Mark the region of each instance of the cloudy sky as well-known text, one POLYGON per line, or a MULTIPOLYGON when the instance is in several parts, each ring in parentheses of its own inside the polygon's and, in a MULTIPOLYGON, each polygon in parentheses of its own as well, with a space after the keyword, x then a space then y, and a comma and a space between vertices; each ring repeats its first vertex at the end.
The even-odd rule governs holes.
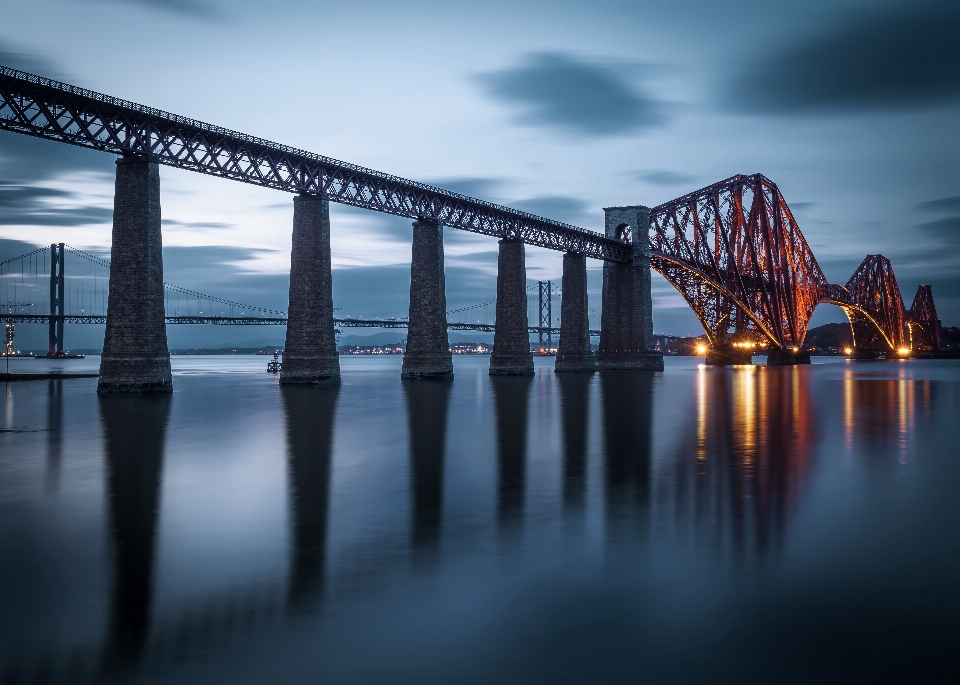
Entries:
MULTIPOLYGON (((931 283, 943 324, 960 324, 960 10, 952 3, 845 0, 763 3, 734 0, 487 2, 418 1, 345 3, 230 0, 83 0, 28 3, 0 0, 0 63, 407 178, 430 183, 600 231, 604 205, 655 205, 737 173, 762 173, 777 182, 830 281, 844 283, 867 252, 891 258, 908 307, 918 283, 931 283)), ((286 306, 292 195, 161 167, 166 281, 244 302, 279 308, 286 306)), ((112 156, 0 132, 0 259, 53 241, 108 254, 114 166, 112 156)), ((332 209, 336 305, 349 315, 404 317, 408 300, 410 221, 336 205, 332 209)), ((452 309, 495 297, 496 240, 450 229, 446 230, 448 306, 452 309)), ((655 329, 693 335, 700 327, 671 286, 655 279, 655 329)), ((562 253, 528 247, 528 279, 560 278, 562 253)), ((843 320, 841 310, 823 304, 813 323, 843 320)), ((591 306, 599 310, 599 263, 591 265, 591 306)), ((195 339, 199 332, 171 332, 171 344, 195 339)))

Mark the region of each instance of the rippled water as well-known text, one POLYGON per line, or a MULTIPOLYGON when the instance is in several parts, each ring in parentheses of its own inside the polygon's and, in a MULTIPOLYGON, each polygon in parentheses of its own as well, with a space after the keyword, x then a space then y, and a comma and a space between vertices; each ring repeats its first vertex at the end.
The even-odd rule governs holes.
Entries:
MULTIPOLYGON (((327 683, 951 682, 958 671, 960 627, 960 453, 957 440, 960 363, 928 361, 856 363, 834 360, 806 367, 707 369, 690 359, 668 358, 666 372, 555 376, 549 359, 532 379, 488 378, 485 357, 457 358, 454 383, 400 383, 400 358, 344 358, 341 389, 280 388, 261 357, 174 357, 175 395, 167 399, 97 398, 94 379, 13 383, 5 386, 0 418, 0 682, 327 683)), ((73 371, 97 366, 98 358, 58 364, 73 371)), ((38 369, 49 362, 15 360, 18 369, 38 369)))

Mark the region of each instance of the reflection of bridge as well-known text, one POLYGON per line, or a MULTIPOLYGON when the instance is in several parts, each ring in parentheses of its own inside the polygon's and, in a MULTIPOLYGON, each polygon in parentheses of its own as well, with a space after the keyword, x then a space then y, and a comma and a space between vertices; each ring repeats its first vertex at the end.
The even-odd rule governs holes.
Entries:
MULTIPOLYGON (((648 545, 658 526, 651 522, 675 509, 663 496, 690 496, 689 470, 708 468, 694 487, 719 493, 723 507, 703 507, 698 526, 715 526, 733 537, 745 523, 728 515, 731 508, 752 507, 747 525, 769 526, 771 539, 783 534, 790 510, 780 500, 801 490, 807 473, 791 466, 807 459, 810 423, 790 424, 792 438, 762 454, 771 462, 739 476, 747 486, 729 482, 730 452, 765 434, 772 417, 749 413, 741 430, 724 432, 697 449, 678 452, 672 461, 677 473, 660 473, 668 464, 654 458, 652 442, 657 391, 653 376, 605 373, 598 376, 559 374, 555 391, 564 418, 542 427, 536 419, 542 398, 532 378, 473 379, 465 392, 448 383, 406 383, 397 405, 399 445, 389 445, 390 458, 407 459, 408 480, 401 500, 390 499, 369 532, 357 534, 355 516, 363 516, 365 495, 342 478, 339 440, 363 440, 370 427, 353 412, 364 406, 365 389, 282 387, 277 407, 260 406, 253 416, 258 425, 277 426, 282 457, 270 462, 285 473, 285 519, 266 517, 287 528, 285 568, 267 573, 225 574, 210 585, 182 564, 183 540, 170 536, 172 502, 183 502, 184 482, 176 476, 176 439, 185 428, 169 400, 104 397, 96 408, 102 433, 103 490, 92 495, 83 480, 84 493, 103 500, 104 522, 84 531, 84 542, 104 558, 104 565, 80 566, 78 587, 104 587, 102 611, 95 611, 97 596, 81 598, 89 617, 73 634, 70 625, 49 630, 48 614, 37 612, 41 629, 20 641, 38 649, 21 649, 0 660, 0 682, 107 682, 129 678, 140 669, 177 672, 192 661, 243 645, 256 649, 265 628, 289 630, 298 621, 372 594, 384 580, 395 580, 408 566, 419 573, 462 563, 461 544, 483 541, 488 529, 476 525, 476 517, 491 513, 490 527, 501 550, 521 549, 551 528, 553 522, 535 513, 546 483, 553 495, 569 531, 580 531, 566 540, 594 548, 598 531, 583 524, 597 514, 604 545, 611 553, 648 545), (457 411, 456 391, 472 397, 475 388, 489 390, 491 417, 476 435, 490 433, 491 444, 477 453, 491 477, 471 481, 479 497, 458 501, 456 484, 464 474, 456 443, 474 423, 473 416, 457 411), (542 471, 530 465, 548 453, 562 459, 558 471, 542 471), (770 470, 779 479, 772 490, 760 481, 770 470), (543 441, 557 426, 562 431, 558 445, 543 441), (652 487, 664 477, 681 487, 652 487), (599 469, 599 482, 587 466, 592 459, 599 469), (588 487, 597 487, 599 498, 587 497, 588 487), (599 421, 584 420, 591 412, 599 412, 599 421), (465 505, 470 517, 457 513, 465 505)), ((77 482, 55 474, 71 464, 62 380, 48 382, 47 485, 66 500, 77 482)), ((214 524, 206 529, 214 553, 239 562, 264 553, 255 543, 282 531, 267 526, 232 540, 214 524)), ((48 595, 31 591, 11 616, 24 616, 48 595)), ((734 386, 731 400, 767 396, 742 383, 734 386)), ((713 430, 714 419, 697 413, 697 434, 713 430)), ((769 373, 789 384, 803 381, 779 368, 769 373)), ((52 530, 42 529, 30 545, 45 544, 52 530)), ((35 583, 50 590, 51 574, 39 573, 35 583)), ((708 406, 706 388, 698 386, 698 406, 708 406)), ((781 397, 808 396, 803 389, 781 392, 781 397)), ((21 574, 11 580, 13 590, 28 580, 21 574)), ((44 564, 64 564, 64 558, 51 555, 44 564)), ((720 421, 729 407, 717 404, 720 421)), ((757 385, 757 373, 743 379, 757 385)))
POLYGON ((840 305, 850 319, 859 356, 894 355, 939 349, 938 321, 929 286, 922 286, 910 311, 905 310, 888 260, 870 255, 844 287, 828 284, 777 186, 761 175, 734 177, 651 209, 640 206, 606 208, 604 235, 317 155, 8 68, 0 67, 0 129, 118 154, 111 275, 122 286, 111 289, 101 370, 101 392, 172 390, 164 324, 158 163, 295 193, 288 328, 281 383, 337 382, 340 373, 335 344, 331 285, 329 200, 414 219, 408 341, 402 376, 406 378, 449 378, 454 373, 446 335, 443 225, 500 238, 495 337, 490 374, 533 374, 526 309, 524 244, 565 251, 558 371, 662 369, 662 356, 654 349, 649 267, 653 267, 681 292, 704 326, 713 348, 707 362, 749 361, 749 352, 759 344, 768 348, 768 363, 802 363, 805 332, 814 308, 823 301, 840 305), (605 260, 599 351, 594 359, 589 340, 585 258, 605 260))

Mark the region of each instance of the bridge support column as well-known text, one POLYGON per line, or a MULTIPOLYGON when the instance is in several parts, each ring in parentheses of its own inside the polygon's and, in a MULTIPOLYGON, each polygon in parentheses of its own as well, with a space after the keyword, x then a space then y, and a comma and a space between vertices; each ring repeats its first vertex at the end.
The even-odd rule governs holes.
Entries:
POLYGON ((530 350, 527 311, 525 261, 525 250, 523 242, 517 239, 505 238, 499 241, 496 317, 494 347, 490 360, 489 375, 534 375, 533 357, 530 350))
POLYGON ((633 246, 633 259, 627 264, 604 263, 600 342, 596 362, 597 370, 663 370, 663 353, 654 351, 650 263, 648 229, 649 225, 649 208, 642 206, 605 208, 605 227, 607 237, 617 237, 622 234, 629 235, 633 246))
POLYGON ((585 255, 568 252, 563 257, 563 295, 561 305, 561 325, 560 336, 555 364, 555 372, 595 372, 595 358, 590 346, 587 288, 586 259, 585 255))
POLYGON ((111 255, 110 284, 104 343, 99 372, 98 393, 171 393, 173 389, 165 323, 161 229, 160 185, 158 164, 150 159, 129 157, 117 160, 111 255))
POLYGON ((734 347, 733 345, 726 344, 722 345, 711 345, 705 356, 705 365, 712 366, 753 365, 752 357, 754 353, 753 349, 734 347))
POLYGON ((792 349, 782 350, 771 349, 767 355, 767 366, 811 364, 810 353, 803 350, 793 351, 792 349))
POLYGON ((280 384, 335 384, 340 382, 340 368, 334 331, 331 268, 329 201, 313 195, 300 195, 294 199, 294 214, 292 238, 290 282, 286 339, 280 377, 280 384))
POLYGON ((407 344, 403 358, 401 378, 411 380, 445 380, 453 378, 453 367, 447 331, 444 266, 443 227, 439 222, 428 220, 418 220, 413 223, 413 234, 407 344))

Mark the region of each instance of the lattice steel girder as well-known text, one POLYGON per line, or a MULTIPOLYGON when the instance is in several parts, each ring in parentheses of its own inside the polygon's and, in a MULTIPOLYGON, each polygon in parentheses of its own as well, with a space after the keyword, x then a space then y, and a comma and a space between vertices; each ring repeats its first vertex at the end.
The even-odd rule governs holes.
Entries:
MULTIPOLYGON (((844 287, 852 299, 852 305, 874 325, 881 334, 888 349, 893 350, 903 347, 907 344, 906 327, 907 314, 904 307, 899 287, 890 261, 882 255, 867 255, 844 287)), ((865 334, 865 324, 858 319, 857 323, 851 318, 851 324, 856 331, 858 324, 865 334)))
POLYGON ((731 338, 753 337, 757 332, 781 349, 802 346, 808 322, 828 285, 788 206, 774 183, 760 174, 750 176, 738 175, 654 208, 650 212, 650 239, 652 264, 672 265, 661 271, 684 296, 694 309, 712 341, 722 342, 731 338))
POLYGON ((625 262, 632 258, 629 243, 590 231, 318 155, 20 71, 0 66, 0 129, 123 155, 148 155, 162 164, 294 193, 318 194, 332 201, 414 219, 430 219, 449 226, 486 235, 515 238, 531 245, 562 251, 570 251, 606 261, 625 262))
POLYGON ((940 323, 932 293, 932 287, 928 285, 920 285, 908 313, 910 321, 911 339, 914 350, 939 352, 941 348, 940 329, 940 323))

